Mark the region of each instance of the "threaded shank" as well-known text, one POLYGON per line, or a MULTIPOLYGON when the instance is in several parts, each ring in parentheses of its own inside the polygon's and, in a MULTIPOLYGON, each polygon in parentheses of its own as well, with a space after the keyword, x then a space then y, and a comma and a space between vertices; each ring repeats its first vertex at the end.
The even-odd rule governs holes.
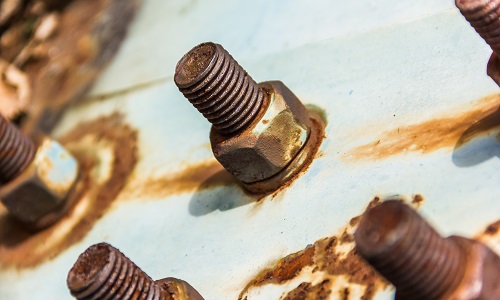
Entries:
POLYGON ((0 183, 4 184, 7 183, 13 179, 27 168, 33 160, 36 153, 36 149, 34 143, 29 138, 25 136, 13 125, 6 119, 0 115, 0 183))
POLYGON ((182 58, 177 65, 174 80, 179 89, 183 94, 213 125, 216 130, 223 134, 231 134, 243 128, 254 120, 262 105, 265 95, 258 85, 221 45, 212 43, 204 43, 195 47, 182 58))
POLYGON ((471 25, 490 46, 497 55, 500 53, 500 0, 456 0, 456 5, 460 10, 462 14, 471 25))
POLYGON ((375 269, 395 286, 399 295, 406 299, 439 299, 457 287, 464 274, 465 257, 458 245, 451 240, 442 238, 427 222, 412 209, 400 201, 392 200, 383 203, 367 212, 363 218, 355 235, 356 246, 359 252, 375 269))
POLYGON ((91 300, 112 299, 121 300, 136 299, 159 300, 165 298, 165 292, 146 274, 117 249, 106 243, 101 243, 89 247, 84 253, 80 255, 77 261, 68 274, 67 283, 71 293, 76 299, 83 300, 91 300))

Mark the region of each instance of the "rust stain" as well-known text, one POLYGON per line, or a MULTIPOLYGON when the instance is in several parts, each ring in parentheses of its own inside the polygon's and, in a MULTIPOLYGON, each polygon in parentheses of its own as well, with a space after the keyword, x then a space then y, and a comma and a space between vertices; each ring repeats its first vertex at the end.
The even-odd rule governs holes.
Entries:
POLYGON ((359 146, 347 152, 349 159, 362 159, 367 160, 380 159, 384 159, 391 156, 403 154, 407 152, 417 152, 425 154, 444 148, 453 147, 459 147, 465 144, 474 138, 487 133, 491 130, 500 127, 500 95, 496 94, 484 98, 477 101, 472 109, 468 111, 447 117, 438 118, 421 123, 404 126, 385 132, 382 136, 378 137, 372 142, 359 146))
MULTIPOLYGON (((385 288, 389 284, 383 279, 366 263, 362 259, 357 253, 354 247, 353 233, 358 222, 359 216, 352 219, 341 234, 321 239, 301 251, 289 255, 281 259, 273 266, 263 270, 252 280, 248 284, 240 294, 239 299, 246 299, 248 291, 254 288, 270 284, 282 284, 296 278, 305 267, 311 267, 313 273, 323 272, 322 282, 316 285, 306 282, 301 283, 297 288, 287 293, 283 299, 326 299, 332 292, 332 283, 337 276, 342 276, 347 278, 348 282, 357 284, 364 287, 364 293, 362 299, 368 300, 373 298, 378 290, 385 288), (340 249, 340 247, 344 248, 346 245, 351 246, 351 250, 344 254, 340 249)), ((375 197, 369 204, 367 209, 375 206, 380 203, 380 197, 375 197)), ((349 290, 343 289, 342 292, 349 294, 349 290)))
POLYGON ((310 283, 306 282, 301 283, 297 288, 289 292, 282 300, 324 300, 328 299, 332 291, 328 288, 331 284, 330 280, 327 279, 320 283, 314 286, 310 283))
POLYGON ((54 225, 43 231, 33 234, 25 230, 4 211, 0 211, 0 266, 4 268, 12 267, 17 269, 34 267, 55 257, 67 248, 83 239, 93 226, 106 212, 125 185, 137 162, 137 152, 136 145, 138 136, 136 131, 124 123, 123 117, 118 113, 92 121, 80 124, 59 141, 78 158, 80 165, 80 179, 70 199, 74 204, 65 216, 54 225), (93 175, 102 162, 97 152, 91 150, 96 146, 88 144, 90 138, 93 143, 105 142, 112 146, 113 156, 110 175, 104 182, 97 182, 93 175))
POLYGON ((500 220, 497 221, 487 226, 483 233, 485 235, 489 236, 493 236, 500 232, 500 220))
POLYGON ((143 197, 154 197, 158 198, 195 191, 199 191, 213 188, 219 186, 225 186, 237 183, 233 176, 229 173, 214 159, 194 164, 186 165, 184 169, 176 173, 168 174, 158 178, 147 178, 145 181, 138 178, 133 179, 134 184, 130 185, 124 192, 128 198, 143 197))
POLYGON ((482 242, 487 245, 493 250, 497 252, 495 253, 500 253, 500 220, 498 220, 494 222, 486 226, 487 227, 478 234, 476 234, 475 239, 482 242))
POLYGON ((314 262, 315 247, 311 246, 300 252, 292 254, 280 260, 275 268, 270 269, 266 270, 259 276, 254 280, 253 285, 258 286, 271 283, 277 283, 279 284, 294 278, 303 268, 307 266, 311 266, 314 262))
POLYGON ((417 194, 413 196, 412 204, 416 207, 419 208, 421 207, 424 201, 424 199, 422 195, 418 194, 417 194))

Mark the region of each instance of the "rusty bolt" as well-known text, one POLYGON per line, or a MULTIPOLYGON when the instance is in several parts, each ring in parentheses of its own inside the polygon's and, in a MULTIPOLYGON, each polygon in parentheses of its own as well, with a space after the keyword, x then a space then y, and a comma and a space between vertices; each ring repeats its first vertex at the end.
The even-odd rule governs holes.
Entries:
POLYGON ((273 190, 295 175, 308 161, 319 141, 321 122, 307 110, 297 97, 281 81, 273 81, 257 84, 220 44, 204 43, 195 47, 182 57, 177 65, 174 80, 179 89, 184 95, 212 124, 210 136, 213 153, 219 162, 252 192, 263 192, 273 190))
POLYGON ((490 77, 500 86, 500 6, 500 0, 455 0, 455 4, 459 9, 461 13, 476 31, 483 38, 493 51, 493 53, 488 63, 487 72, 490 77))
POLYGON ((462 300, 473 299, 500 299, 500 285, 498 281, 500 274, 500 258, 491 250, 480 242, 456 236, 443 238, 415 211, 401 201, 395 200, 389 200, 371 209, 365 213, 355 234, 356 247, 359 254, 367 260, 375 269, 397 288, 396 299, 458 299, 462 300))
POLYGON ((78 166, 76 160, 58 143, 46 137, 38 137, 35 142, 21 133, 17 128, 0 115, 0 198, 11 214, 23 223, 34 229, 41 229, 55 222, 68 206, 67 195, 72 188, 77 178, 78 172, 78 166))
POLYGON ((110 245, 105 243, 101 243, 92 246, 79 256, 76 262, 70 271, 67 278, 67 284, 71 293, 76 299, 87 300, 116 299, 124 300, 133 299, 162 300, 204 300, 195 289, 187 283, 181 280, 173 278, 166 278, 158 281, 154 281, 121 252, 117 249, 110 245))

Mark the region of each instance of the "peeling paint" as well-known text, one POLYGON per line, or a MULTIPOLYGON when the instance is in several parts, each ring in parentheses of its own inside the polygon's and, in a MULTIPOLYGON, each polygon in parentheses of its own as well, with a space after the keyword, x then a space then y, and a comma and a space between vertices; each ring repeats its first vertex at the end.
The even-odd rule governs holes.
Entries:
MULTIPOLYGON (((281 259, 272 267, 263 270, 248 284, 240 294, 239 299, 247 299, 246 296, 251 289, 258 288, 270 284, 283 284, 299 276, 303 271, 311 272, 310 277, 318 276, 322 279, 321 283, 315 285, 310 282, 303 282, 295 289, 285 294, 283 299, 325 299, 332 291, 337 277, 344 277, 350 283, 364 286, 363 299, 372 299, 376 292, 387 287, 388 283, 377 274, 357 253, 354 247, 353 235, 360 216, 355 216, 339 234, 318 240, 312 245, 301 251, 289 255, 281 259), (306 298, 300 298, 302 294, 306 298)), ((368 209, 380 203, 380 198, 376 197, 368 204, 368 209)))
MULTIPOLYGON (((310 278, 310 280, 301 282, 298 286, 284 293, 280 299, 284 300, 307 299, 349 299, 358 296, 350 289, 354 286, 362 291, 359 295, 363 300, 373 300, 377 292, 388 288, 391 285, 358 255, 355 247, 353 235, 363 214, 352 218, 344 228, 338 234, 318 240, 313 244, 308 246, 303 250, 286 256, 278 260, 274 265, 259 272, 247 285, 240 294, 239 300, 249 300, 249 294, 251 290, 261 288, 267 285, 285 285, 296 279, 310 278), (338 283, 344 280, 348 286, 338 283)), ((412 196, 410 205, 417 209, 423 204, 424 198, 420 193, 412 196)), ((381 203, 381 198, 377 196, 369 202, 365 211, 370 209, 381 203)), ((397 197, 406 203, 405 197, 397 197)))

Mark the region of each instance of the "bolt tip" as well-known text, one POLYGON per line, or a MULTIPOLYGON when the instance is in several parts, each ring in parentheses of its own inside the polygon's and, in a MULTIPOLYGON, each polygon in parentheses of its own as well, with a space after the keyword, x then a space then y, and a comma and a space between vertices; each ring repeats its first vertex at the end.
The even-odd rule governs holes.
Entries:
POLYGON ((354 235, 357 249, 363 256, 369 258, 377 255, 390 249, 404 234, 413 211, 410 207, 406 205, 400 200, 389 200, 367 211, 363 216, 357 230, 354 235))
POLYGON ((174 78, 176 85, 181 88, 190 86, 198 82, 210 71, 211 67, 210 67, 215 61, 217 57, 217 46, 215 43, 209 42, 207 43, 203 43, 193 48, 181 58, 176 67, 174 78))
POLYGON ((113 264, 112 251, 112 246, 105 243, 101 243, 89 247, 85 252, 80 255, 68 275, 67 284, 72 293, 82 291, 96 281, 96 279, 107 266, 113 264))

